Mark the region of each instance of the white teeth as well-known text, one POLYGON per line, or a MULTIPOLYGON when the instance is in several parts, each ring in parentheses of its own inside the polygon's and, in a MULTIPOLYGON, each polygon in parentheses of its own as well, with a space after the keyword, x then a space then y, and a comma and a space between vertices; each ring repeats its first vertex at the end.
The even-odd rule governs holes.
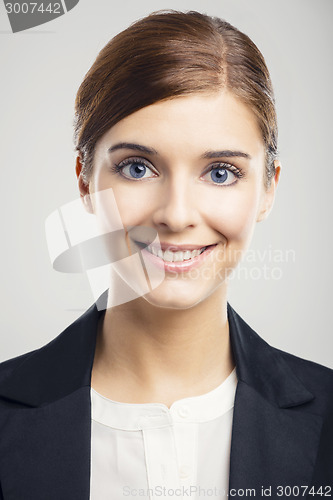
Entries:
POLYGON ((165 251, 162 258, 164 258, 162 259, 168 262, 172 262, 173 260, 173 252, 172 252, 168 250, 166 251, 165 251))
POLYGON ((188 251, 179 251, 175 252, 170 250, 163 251, 160 249, 158 249, 154 246, 148 246, 147 248, 153 255, 157 256, 163 260, 167 262, 180 262, 185 260, 189 260, 196 257, 202 253, 207 247, 204 247, 200 249, 196 249, 192 251, 186 250, 188 251))
POLYGON ((181 251, 177 251, 179 252, 175 252, 173 257, 173 261, 175 262, 179 261, 183 261, 184 260, 183 257, 183 252, 181 251))

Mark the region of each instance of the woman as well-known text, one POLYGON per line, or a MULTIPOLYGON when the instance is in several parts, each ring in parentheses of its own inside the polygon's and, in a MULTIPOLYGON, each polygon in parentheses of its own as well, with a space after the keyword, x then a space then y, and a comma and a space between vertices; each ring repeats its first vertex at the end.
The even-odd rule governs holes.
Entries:
MULTIPOLYGON (((115 37, 100 53, 77 92, 75 137, 78 154, 76 168, 80 193, 86 211, 97 216, 104 228, 112 225, 114 214, 108 212, 106 192, 114 196, 130 250, 139 253, 149 269, 163 273, 163 280, 143 295, 114 306, 115 283, 104 296, 105 308, 94 306, 48 345, 2 364, 0 384, 1 408, 0 479, 3 499, 101 499, 105 498, 179 496, 196 498, 236 496, 307 497, 332 496, 333 460, 332 405, 333 371, 270 347, 244 321, 227 302, 228 277, 248 248, 256 223, 266 218, 272 208, 281 170, 277 155, 277 127, 272 86, 263 56, 248 37, 224 21, 194 12, 184 13, 171 11, 149 15, 115 37), (154 230, 154 237, 146 237, 143 228, 154 230)), ((119 273, 126 285, 128 274, 120 267, 119 273)))

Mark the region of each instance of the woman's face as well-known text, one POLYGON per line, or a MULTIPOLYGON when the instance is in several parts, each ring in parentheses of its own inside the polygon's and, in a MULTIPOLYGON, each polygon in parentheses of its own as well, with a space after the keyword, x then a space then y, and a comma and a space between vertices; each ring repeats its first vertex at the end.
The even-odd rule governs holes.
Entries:
POLYGON ((143 226, 156 230, 160 243, 142 251, 156 269, 164 269, 165 277, 159 286, 144 296, 145 300, 158 306, 174 308, 188 308, 203 301, 213 293, 226 287, 226 278, 237 265, 250 242, 256 222, 264 218, 272 205, 280 167, 269 191, 264 188, 264 168, 265 150, 261 134, 254 115, 250 109, 230 93, 221 92, 210 95, 197 94, 159 102, 139 110, 119 122, 103 135, 96 145, 92 178, 87 189, 80 181, 81 192, 95 193, 112 188, 124 227, 143 226))

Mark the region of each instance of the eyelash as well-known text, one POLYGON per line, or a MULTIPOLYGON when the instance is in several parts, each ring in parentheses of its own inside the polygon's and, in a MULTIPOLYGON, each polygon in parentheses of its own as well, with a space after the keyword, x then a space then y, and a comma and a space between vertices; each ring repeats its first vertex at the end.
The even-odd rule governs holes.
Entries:
MULTIPOLYGON (((142 158, 135 157, 131 157, 111 166, 111 171, 117 174, 121 175, 125 178, 129 180, 136 180, 123 175, 122 170, 125 166, 137 163, 137 164, 141 164, 145 166, 150 170, 154 172, 152 168, 151 169, 151 164, 142 158)), ((223 162, 219 162, 211 165, 209 169, 202 175, 205 175, 215 169, 221 168, 231 172, 239 179, 245 177, 245 173, 240 169, 229 163, 223 162)), ((225 185, 225 187, 233 185, 236 181, 231 184, 225 185)), ((219 185, 218 183, 211 182, 215 185, 219 185)), ((139 180, 141 179, 137 179, 136 182, 139 180)), ((220 184, 222 186, 225 184, 220 184)))
MULTIPOLYGON (((111 171, 121 174, 122 169, 126 166, 128 165, 135 164, 142 164, 144 165, 152 171, 151 164, 144 159, 142 158, 131 157, 120 162, 111 166, 111 171)), ((128 177, 123 176, 127 179, 128 177)))
MULTIPOLYGON (((210 164, 210 168, 206 171, 204 175, 216 169, 223 169, 229 171, 230 171, 238 178, 244 178, 245 176, 245 172, 240 169, 229 163, 223 162, 218 162, 211 165, 210 164)), ((233 182, 232 184, 226 185, 224 186, 226 187, 234 184, 233 182)), ((219 184, 217 183, 213 183, 217 185, 219 184)))

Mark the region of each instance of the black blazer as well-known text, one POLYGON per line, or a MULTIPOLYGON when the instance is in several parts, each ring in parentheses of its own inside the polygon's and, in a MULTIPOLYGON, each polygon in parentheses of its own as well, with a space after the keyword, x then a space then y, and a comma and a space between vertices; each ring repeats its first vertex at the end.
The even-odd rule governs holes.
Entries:
MULTIPOLYGON (((238 382, 234 410, 230 463, 230 496, 243 499, 247 496, 263 497, 262 487, 272 489, 265 492, 272 498, 333 498, 333 371, 320 365, 296 357, 271 347, 249 327, 228 303, 228 318, 232 347, 237 369, 238 382), (252 493, 240 490, 253 489, 252 493)), ((90 386, 98 320, 103 313, 95 305, 51 342, 39 349, 3 362, 0 366, 0 481, 2 490, 0 498, 6 500, 89 500, 90 484, 90 459, 91 417, 90 386)), ((110 491, 110 499, 114 498, 110 491)))

